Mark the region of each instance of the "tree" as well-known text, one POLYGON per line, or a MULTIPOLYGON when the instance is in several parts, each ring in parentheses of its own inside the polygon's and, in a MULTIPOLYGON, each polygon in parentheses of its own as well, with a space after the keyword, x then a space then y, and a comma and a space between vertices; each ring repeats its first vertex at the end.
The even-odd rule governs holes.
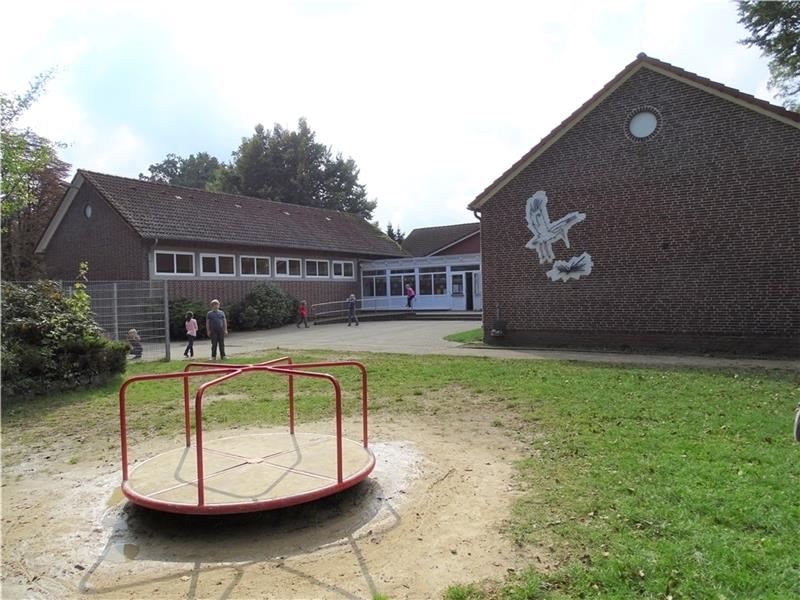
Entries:
POLYGON ((216 177, 221 165, 218 159, 205 152, 200 152, 196 155, 191 154, 186 158, 170 153, 164 160, 149 167, 149 175, 140 174, 138 179, 148 181, 201 189, 205 189, 216 177))
POLYGON ((401 245, 403 243, 406 234, 398 227, 395 229, 389 221, 386 231, 386 235, 397 243, 401 245))
POLYGON ((289 203, 318 207, 357 214, 366 219, 370 218, 377 202, 368 199, 365 186, 358 181, 359 171, 353 158, 345 159, 340 153, 333 157, 330 149, 316 140, 315 133, 309 128, 305 119, 300 118, 297 131, 287 130, 277 123, 272 130, 267 130, 260 124, 255 127, 255 132, 250 138, 243 138, 239 148, 233 153, 231 163, 222 165, 214 182, 209 185, 209 189, 252 196, 289 203))
POLYGON ((775 2, 740 0, 738 4, 739 22, 750 32, 751 36, 739 42, 748 46, 757 46, 769 59, 770 79, 769 88, 777 90, 777 96, 784 100, 784 106, 795 111, 800 110, 800 1, 775 2))
POLYGON ((2 179, 1 190, 2 220, 0 226, 2 233, 2 279, 7 280, 26 280, 41 277, 44 273, 44 264, 42 259, 34 253, 35 245, 65 190, 64 180, 71 166, 57 158, 56 145, 27 128, 20 129, 16 124, 23 113, 39 98, 52 75, 50 70, 34 78, 27 92, 21 95, 0 94, 0 146, 2 150, 2 179))

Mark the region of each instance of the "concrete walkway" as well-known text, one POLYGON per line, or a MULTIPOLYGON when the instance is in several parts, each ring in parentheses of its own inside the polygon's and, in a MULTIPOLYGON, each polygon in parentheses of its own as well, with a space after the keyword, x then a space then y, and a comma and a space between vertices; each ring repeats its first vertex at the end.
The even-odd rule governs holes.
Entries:
MULTIPOLYGON (((580 361, 585 362, 715 368, 755 368, 800 371, 800 360, 741 358, 722 358, 702 356, 646 354, 534 349, 513 349, 490 347, 470 347, 443 339, 446 335, 477 328, 481 324, 476 321, 373 321, 350 327, 345 324, 328 324, 299 329, 293 325, 271 330, 251 332, 233 332, 226 340, 226 350, 229 356, 251 355, 277 350, 332 350, 345 353, 360 352, 380 352, 412 354, 427 354, 518 359, 580 361)), ((210 341, 204 340, 195 344, 195 359, 210 358, 210 341)), ((176 341, 171 347, 172 359, 181 359, 185 343, 176 341)))

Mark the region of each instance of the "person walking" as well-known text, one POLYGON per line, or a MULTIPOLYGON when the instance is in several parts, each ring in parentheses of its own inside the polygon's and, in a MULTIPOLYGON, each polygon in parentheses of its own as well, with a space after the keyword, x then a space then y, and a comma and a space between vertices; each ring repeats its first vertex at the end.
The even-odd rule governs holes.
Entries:
POLYGON ((187 338, 187 345, 185 350, 183 356, 188 358, 194 356, 193 349, 193 345, 197 335, 198 325, 193 313, 190 311, 185 314, 185 326, 187 338))
POLYGON ((410 309, 412 308, 412 304, 415 298, 416 294, 414 290, 411 285, 407 283, 405 286, 405 291, 407 298, 407 308, 410 309))
POLYGON ((212 310, 206 314, 206 330, 211 340, 211 359, 215 361, 217 352, 217 347, 219 347, 220 357, 223 361, 226 357, 224 341, 224 337, 228 334, 228 326, 225 312, 219 309, 220 304, 219 300, 215 299, 210 302, 212 310))
POLYGON ((357 300, 355 294, 351 293, 347 300, 348 320, 348 326, 351 326, 354 321, 357 327, 359 323, 356 312, 357 300))
POLYGON ((307 304, 305 300, 301 300, 298 311, 299 312, 299 316, 297 324, 297 328, 300 328, 301 324, 305 324, 305 328, 308 328, 308 320, 307 322, 308 311, 307 304))

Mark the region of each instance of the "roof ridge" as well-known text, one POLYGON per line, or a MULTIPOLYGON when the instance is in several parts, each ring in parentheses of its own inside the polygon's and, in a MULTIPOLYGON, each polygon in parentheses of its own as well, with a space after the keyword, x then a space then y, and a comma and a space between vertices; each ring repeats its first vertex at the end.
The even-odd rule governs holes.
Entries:
POLYGON ((409 234, 417 231, 429 229, 453 228, 457 227, 461 227, 469 225, 473 225, 480 226, 480 221, 472 221, 474 222, 461 223, 457 224, 443 225, 423 227, 418 227, 412 230, 409 234))
POLYGON ((200 188, 195 188, 145 180, 99 172, 79 168, 76 171, 85 175, 106 177, 119 180, 129 181, 138 184, 143 184, 166 188, 171 188, 196 192, 232 199, 241 199, 250 200, 256 202, 267 202, 275 205, 297 207, 310 210, 331 213, 338 215, 354 217, 363 219, 359 214, 325 208, 286 202, 277 200, 224 192, 213 191, 200 188))

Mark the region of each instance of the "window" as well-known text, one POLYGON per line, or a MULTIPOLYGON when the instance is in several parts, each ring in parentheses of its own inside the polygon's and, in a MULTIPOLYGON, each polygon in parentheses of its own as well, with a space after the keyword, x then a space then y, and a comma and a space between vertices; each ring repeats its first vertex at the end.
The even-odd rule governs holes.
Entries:
POLYGON ((629 121, 629 130, 632 135, 637 138, 645 138, 653 133, 656 129, 658 122, 657 118, 653 113, 646 111, 637 114, 629 121))
POLYGON ((159 251, 155 253, 155 274, 162 274, 194 275, 194 254, 190 253, 174 252, 165 252, 159 251))
POLYGON ((301 268, 301 259, 283 258, 275 258, 275 264, 276 276, 287 277, 302 277, 301 268))
POLYGON ((307 277, 325 278, 329 277, 329 265, 328 261, 310 260, 305 260, 306 272, 307 277))
POLYGON ((635 142, 644 142, 648 141, 657 135, 661 127, 661 114, 654 106, 641 106, 630 112, 626 118, 625 131, 626 136, 631 140, 635 142))
POLYGON ((415 280, 414 269, 408 270, 393 270, 390 279, 390 296, 405 296, 405 285, 408 284, 416 291, 416 284, 415 280), (409 274, 393 274, 397 272, 403 273, 410 272, 409 274))
POLYGON ((240 274, 243 276, 252 276, 267 277, 271 275, 270 266, 270 257, 252 256, 240 256, 240 274))
POLYGON ((464 273, 452 274, 452 295, 456 296, 460 296, 464 294, 464 273))
POLYGON ((235 276, 234 255, 220 255, 200 254, 201 264, 201 275, 207 276, 211 275, 228 276, 235 276))
POLYGON ((347 278, 352 279, 354 276, 354 263, 350 261, 333 261, 333 278, 347 278))
POLYGON ((364 271, 362 275, 362 288, 364 297, 382 297, 387 295, 386 282, 386 276, 385 271, 379 270, 374 270, 372 271, 364 271))
POLYGON ((430 267, 420 268, 419 283, 419 289, 418 291, 420 295, 445 295, 447 288, 447 284, 446 267, 442 266, 440 267, 430 267))

